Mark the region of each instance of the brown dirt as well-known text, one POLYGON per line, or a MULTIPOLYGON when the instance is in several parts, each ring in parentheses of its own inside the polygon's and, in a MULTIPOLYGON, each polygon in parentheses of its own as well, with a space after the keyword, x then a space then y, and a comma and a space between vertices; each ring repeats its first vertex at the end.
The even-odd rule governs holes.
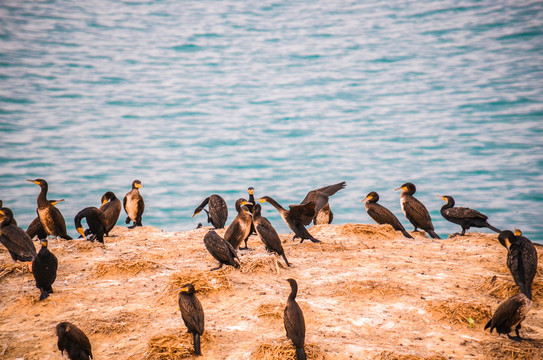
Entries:
POLYGON ((267 254, 257 236, 249 240, 250 251, 241 251, 241 269, 229 268, 208 272, 218 264, 207 252, 203 244, 203 237, 209 228, 169 233, 150 227, 131 229, 116 227, 104 245, 80 240, 67 241, 53 240, 49 242, 50 250, 59 258, 59 270, 53 293, 46 301, 38 301, 39 293, 25 264, 14 264, 6 250, 0 249, 0 359, 60 359, 53 327, 60 321, 72 321, 89 336, 96 359, 170 359, 193 358, 192 341, 180 317, 175 289, 191 281, 205 310, 206 331, 202 340, 202 359, 291 359, 295 350, 286 338, 282 319, 284 306, 290 290, 286 278, 295 278, 299 283, 298 301, 306 318, 308 359, 396 359, 400 360, 485 359, 540 359, 543 352, 543 311, 542 260, 534 284, 534 306, 523 325, 521 334, 532 340, 517 342, 483 331, 483 327, 500 302, 518 291, 505 265, 506 251, 498 242, 495 234, 469 233, 466 237, 441 240, 428 239, 423 233, 413 233, 415 239, 406 239, 389 226, 347 224, 314 226, 309 232, 324 242, 320 244, 292 242, 292 234, 282 234, 283 246, 292 267, 286 267, 282 258, 267 254))

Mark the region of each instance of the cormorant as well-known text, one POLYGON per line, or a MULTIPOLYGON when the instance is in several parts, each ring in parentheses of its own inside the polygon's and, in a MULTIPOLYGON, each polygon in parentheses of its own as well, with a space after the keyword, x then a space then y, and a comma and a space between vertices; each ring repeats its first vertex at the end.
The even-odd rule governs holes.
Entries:
POLYGON ((379 224, 388 224, 392 226, 396 230, 401 232, 407 238, 413 238, 405 229, 397 217, 389 210, 383 206, 377 203, 379 199, 379 195, 374 191, 372 191, 360 202, 365 203, 365 208, 369 216, 375 221, 379 224))
POLYGON ((247 249, 247 239, 250 234, 252 222, 252 218, 250 214, 247 206, 248 202, 244 199, 241 198, 236 201, 235 207, 238 213, 238 214, 231 224, 227 228, 224 236, 225 240, 231 244, 233 248, 237 250, 243 241, 245 241, 245 248, 242 249, 247 249))
MULTIPOLYGON (((2 214, 0 214, 0 224, 4 219, 4 215, 2 214)), ((18 225, 16 220, 14 219, 12 219, 11 224, 16 225, 18 225)), ((0 200, 0 208, 3 208, 3 202, 4 201, 0 200)))
POLYGON ((90 233, 94 235, 90 240, 94 242, 94 236, 97 241, 103 243, 103 237, 105 232, 105 228, 106 220, 102 211, 95 207, 88 207, 78 212, 74 219, 74 223, 77 231, 79 233, 86 239, 86 234, 82 226, 81 221, 84 217, 86 219, 88 227, 89 227, 90 233))
POLYGON ((59 210, 47 200, 48 184, 44 179, 37 179, 33 180, 26 180, 32 182, 40 186, 41 190, 40 194, 38 195, 37 202, 38 207, 37 210, 38 216, 46 234, 56 237, 60 237, 67 240, 71 240, 72 238, 66 234, 66 224, 63 216, 59 210))
POLYGON ((438 196, 448 204, 443 205, 440 212, 444 218, 450 222, 460 225, 462 228, 462 232, 453 234, 453 236, 459 235, 461 236, 465 235, 465 231, 470 229, 470 227, 477 227, 479 228, 486 227, 498 233, 502 231, 487 223, 488 216, 480 212, 469 208, 461 207, 454 207, 455 202, 452 196, 438 196))
POLYGON ((500 304, 492 317, 485 326, 485 330, 490 327, 491 334, 495 328, 498 334, 506 334, 511 339, 515 339, 515 338, 508 334, 514 330, 516 334, 516 339, 520 339, 519 329, 521 328, 521 324, 530 310, 533 304, 533 302, 522 293, 515 294, 500 304))
POLYGON ((32 241, 25 231, 13 223, 13 212, 8 208, 0 208, 0 215, 4 216, 0 226, 0 241, 7 249, 14 261, 22 261, 20 262, 32 261, 36 256, 36 250, 32 241))
POLYGON ((204 314, 202 306, 195 294, 195 290, 193 284, 187 284, 179 289, 178 298, 178 302, 183 322, 187 328, 189 333, 192 333, 194 349, 196 355, 201 355, 200 344, 200 338, 204 331, 204 314))
MULTIPOLYGON (((32 240, 33 239, 34 239, 37 235, 38 239, 43 239, 47 238, 47 234, 44 229, 39 218, 40 217, 36 217, 30 224, 27 229, 26 232, 32 240)), ((50 204, 54 206, 55 205, 59 203, 64 201, 64 199, 59 199, 61 200, 49 200, 50 204)))
POLYGON ((414 231, 417 231, 417 228, 420 228, 427 232, 432 238, 437 239, 441 238, 435 233, 429 212, 423 204, 412 195, 416 192, 416 188, 414 184, 408 182, 404 184, 399 188, 395 189, 395 191, 402 190, 401 197, 401 207, 403 212, 406 217, 414 226, 414 231))
MULTIPOLYGON (((246 205, 250 214, 252 214, 253 207, 255 204, 254 192, 254 188, 249 186, 248 191, 249 197, 248 204, 246 205)), ((248 237, 247 238, 251 235, 256 235, 256 231, 253 224, 251 218, 251 224, 250 233, 248 237)), ((241 249, 248 249, 247 244, 247 239, 245 239, 245 247, 241 249)))
POLYGON ((196 208, 192 217, 193 217, 200 213, 202 209, 207 212, 208 219, 207 221, 213 225, 215 229, 220 229, 224 228, 228 215, 228 210, 227 205, 224 199, 220 195, 214 194, 208 197, 196 208), (209 211, 205 210, 204 207, 209 204, 209 211))
POLYGON ((260 204, 255 204, 253 208, 253 212, 252 216, 256 231, 259 236, 264 244, 267 251, 276 253, 281 256, 282 256, 285 261, 286 265, 290 267, 289 263, 284 252, 279 236, 274 228, 267 218, 261 216, 261 208, 260 204))
POLYGON ((49 251, 47 247, 47 240, 45 239, 40 240, 41 248, 36 257, 32 263, 32 272, 36 282, 36 286, 41 292, 40 301, 48 297, 50 293, 53 293, 52 285, 56 279, 58 265, 58 261, 54 254, 49 251))
POLYGON ((305 198, 300 204, 305 204, 311 202, 315 202, 315 215, 313 219, 313 225, 324 224, 330 224, 333 219, 333 214, 330 208, 329 203, 329 197, 333 195, 340 190, 346 187, 346 183, 344 180, 343 182, 327 186, 317 189, 309 191, 305 198))
POLYGON ((101 205, 99 209, 103 213, 105 221, 104 223, 105 229, 105 235, 109 237, 109 233, 113 228, 116 224, 119 218, 122 206, 120 201, 113 192, 109 191, 102 196, 101 201, 101 205))
POLYGON ((132 184, 132 188, 130 192, 127 193, 123 199, 123 205, 124 209, 128 216, 125 221, 126 224, 128 224, 132 221, 134 223, 133 227, 142 226, 142 217, 145 207, 144 201, 142 197, 139 192, 139 188, 144 188, 140 180, 134 180, 132 184))
POLYGON ((534 245, 529 239, 523 236, 517 236, 512 232, 508 230, 503 230, 498 237, 500 243, 508 249, 507 260, 507 265, 513 277, 515 282, 519 287, 521 292, 527 296, 531 301, 532 297, 532 283, 537 271, 538 256, 534 245))
POLYGON ((294 279, 287 279, 290 285, 291 289, 284 312, 284 325, 286 332, 287 338, 291 340, 296 349, 296 360, 305 360, 306 356, 304 347, 305 343, 305 322, 303 312, 295 300, 298 288, 297 283, 294 279))
POLYGON ((220 263, 218 267, 211 269, 211 271, 219 269, 224 265, 230 265, 239 269, 239 258, 235 249, 225 240, 217 234, 214 230, 210 230, 204 237, 204 243, 206 248, 211 255, 220 263), (238 259, 237 263, 235 259, 238 259))
POLYGON ((315 202, 310 202, 303 204, 289 206, 289 210, 284 209, 279 203, 269 196, 264 196, 258 200, 262 203, 267 202, 274 206, 279 213, 281 217, 287 225, 295 234, 293 240, 297 238, 301 238, 301 244, 306 238, 317 243, 321 241, 316 239, 306 230, 305 226, 310 224, 316 214, 315 207, 315 202))
POLYGON ((56 327, 56 331, 58 338, 57 345, 63 356, 65 351, 66 351, 70 360, 86 360, 93 359, 92 351, 90 341, 83 331, 78 328, 73 324, 68 322, 61 322, 56 327))

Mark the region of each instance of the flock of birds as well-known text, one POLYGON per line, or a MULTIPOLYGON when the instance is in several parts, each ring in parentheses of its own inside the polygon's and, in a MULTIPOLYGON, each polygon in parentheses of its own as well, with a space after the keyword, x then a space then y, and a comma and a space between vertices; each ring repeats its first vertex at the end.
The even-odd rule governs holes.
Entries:
MULTIPOLYGON (((253 187, 248 188, 249 199, 239 198, 235 204, 237 215, 221 237, 212 229, 203 238, 206 249, 220 264, 213 271, 227 265, 238 268, 240 264, 237 251, 249 249, 246 242, 251 235, 257 234, 264 244, 267 252, 275 253, 283 258, 287 266, 290 266, 278 234, 269 220, 261 214, 261 203, 269 203, 275 208, 294 235, 293 239, 308 240, 315 243, 321 242, 309 233, 306 227, 311 224, 329 224, 334 219, 328 199, 346 186, 345 181, 310 191, 299 204, 290 205, 288 211, 268 195, 255 200, 253 187)), ((463 236, 470 227, 486 227, 498 233, 499 242, 508 250, 507 265, 520 292, 501 303, 485 327, 512 338, 510 333, 515 331, 517 340, 521 340, 519 329, 532 305, 532 285, 537 269, 537 252, 532 242, 519 231, 501 231, 488 223, 488 217, 476 210, 456 206, 452 196, 440 196, 446 203, 441 209, 442 216, 447 220, 461 226, 462 231, 451 236, 463 236)), ((0 241, 8 250, 14 261, 32 262, 32 271, 37 287, 41 292, 39 300, 47 298, 53 291, 52 286, 57 276, 58 260, 47 248, 47 240, 49 236, 72 240, 67 233, 64 217, 55 205, 63 200, 47 200, 48 184, 44 179, 27 180, 40 186, 41 190, 37 199, 37 216, 25 231, 18 226, 11 210, 0 203, 0 241), (40 241, 41 249, 37 253, 33 241, 34 237, 40 241)), ((132 227, 141 226, 145 203, 138 189, 143 187, 139 180, 133 180, 131 191, 126 194, 122 203, 110 190, 102 196, 100 208, 87 207, 77 213, 74 219, 75 229, 86 240, 102 242, 116 224, 123 207, 127 215, 126 224, 134 223, 132 227), (89 229, 84 229, 82 223, 84 218, 89 229)), ((195 354, 200 355, 200 337, 204 331, 204 312, 191 283, 178 289, 178 302, 184 324, 192 335, 195 354)), ((303 313, 296 301, 298 286, 294 279, 288 279, 291 289, 284 312, 284 325, 287 336, 295 346, 298 360, 307 359, 304 348, 305 338, 305 323, 303 313)), ((401 190, 400 202, 402 211, 415 230, 422 229, 433 238, 440 239, 433 226, 430 215, 424 204, 414 197, 417 188, 411 183, 406 183, 394 190, 401 190)), ((86 360, 92 357, 91 344, 84 332, 69 322, 61 322, 56 327, 59 350, 73 360, 86 360)), ((389 210, 378 203, 379 195, 372 190, 362 201, 369 216, 379 224, 388 224, 408 238, 412 238, 397 217, 389 210)), ((207 213, 207 221, 217 229, 224 228, 228 217, 228 206, 220 195, 213 194, 208 197, 195 209, 193 217, 203 210, 207 213)))

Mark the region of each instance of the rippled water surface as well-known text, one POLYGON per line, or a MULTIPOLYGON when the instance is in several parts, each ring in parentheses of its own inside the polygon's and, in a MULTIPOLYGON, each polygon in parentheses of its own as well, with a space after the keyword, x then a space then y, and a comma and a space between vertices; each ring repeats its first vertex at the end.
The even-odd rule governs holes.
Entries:
MULTIPOLYGON (((66 198, 59 206, 74 236, 73 216, 85 206, 98 206, 101 195, 109 189, 122 198, 135 178, 142 180, 146 209, 142 223, 166 230, 189 230, 205 220, 204 214, 191 218, 194 209, 208 194, 220 193, 230 205, 230 221, 234 214, 233 203, 253 185, 256 196, 270 195, 285 205, 301 201, 308 190, 345 180, 349 185, 330 200, 336 223, 357 222, 372 223, 359 201, 372 189, 380 193, 382 203, 408 225, 399 208, 399 194, 392 190, 408 180, 418 185, 417 195, 430 210, 438 233, 443 235, 460 230, 438 214, 443 202, 433 195, 452 194, 459 206, 469 206, 488 214, 493 225, 504 229, 519 228, 532 239, 543 243, 543 3, 539 1, 408 1, 399 3, 376 1, 95 1, 91 2, 5 0, 0 7, 0 197, 25 229, 35 215, 38 187, 24 180, 40 177, 50 182, 50 199, 66 198)), ((287 230, 274 209, 266 204, 264 213, 281 232, 287 230)))

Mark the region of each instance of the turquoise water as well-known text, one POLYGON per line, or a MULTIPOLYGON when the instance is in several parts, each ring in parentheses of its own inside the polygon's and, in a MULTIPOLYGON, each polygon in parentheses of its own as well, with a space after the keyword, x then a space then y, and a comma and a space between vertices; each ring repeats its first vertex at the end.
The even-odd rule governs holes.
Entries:
MULTIPOLYGON (((98 206, 101 195, 110 189, 122 198, 135 178, 142 180, 146 209, 142 223, 170 231, 191 229, 206 221, 204 214, 191 219, 194 208, 209 194, 220 193, 229 203, 231 221, 234 201, 253 185, 256 196, 270 195, 285 205, 301 201, 308 190, 345 180, 349 185, 330 200, 336 223, 373 223, 359 202, 372 189, 380 194, 382 203, 408 225, 400 210, 399 194, 392 190, 408 180, 418 185, 417 196, 430 209, 437 232, 442 235, 460 230, 438 214, 443 202, 433 195, 452 195, 459 206, 469 206, 488 214, 493 225, 504 229, 519 228, 532 239, 543 243, 543 2, 513 1, 407 1, 396 4, 379 1, 96 1, 90 2, 5 0, 0 6, 0 197, 13 211, 24 229, 35 216, 37 186, 24 180, 40 177, 49 181, 51 199, 66 198, 59 206, 74 237, 73 216, 85 206, 98 206)), ((264 213, 281 232, 288 230, 272 207, 266 204, 264 213)))

